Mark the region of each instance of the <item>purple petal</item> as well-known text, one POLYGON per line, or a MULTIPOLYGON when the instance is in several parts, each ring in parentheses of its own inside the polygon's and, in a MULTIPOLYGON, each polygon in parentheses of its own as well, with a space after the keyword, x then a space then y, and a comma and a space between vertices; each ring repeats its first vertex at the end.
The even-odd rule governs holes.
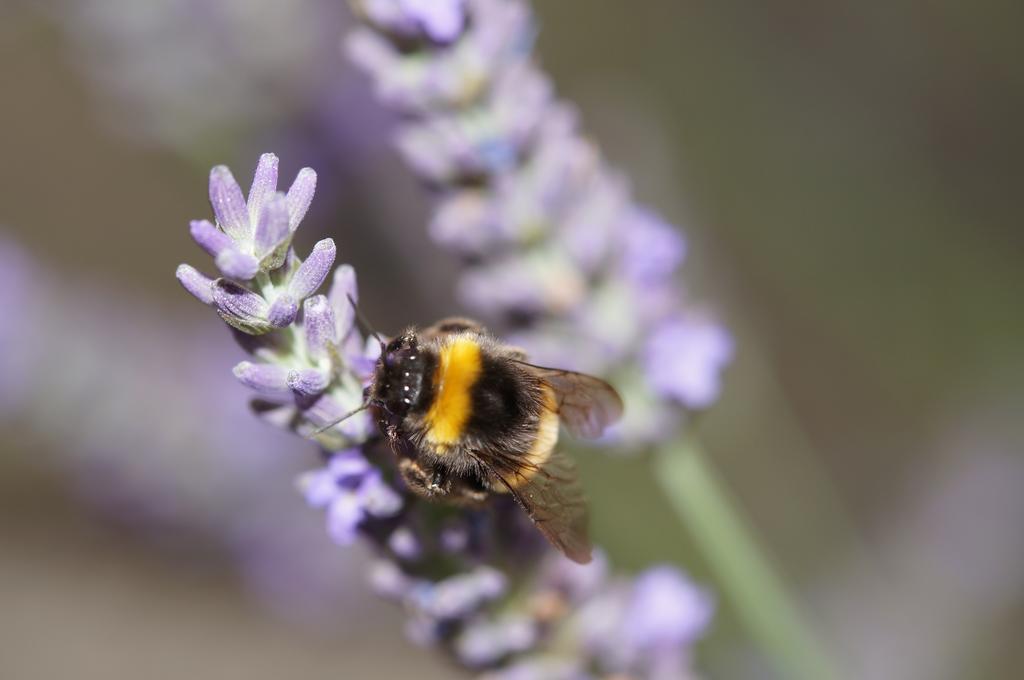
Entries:
POLYGON ((189 265, 185 264, 180 264, 176 271, 176 277, 184 288, 191 294, 205 304, 209 305, 213 303, 213 279, 204 275, 189 265))
POLYGON ((465 22, 465 0, 398 0, 398 4, 407 17, 417 24, 433 40, 444 43, 451 42, 460 35, 465 22))
POLYGON ((480 620, 467 627, 456 639, 454 643, 454 649, 460 661, 471 668, 477 668, 497 662, 508 652, 505 646, 503 631, 498 627, 480 620))
MULTIPOLYGON (((528 655, 505 666, 501 670, 490 673, 485 676, 489 680, 594 680, 595 676, 585 670, 581 661, 573 658, 564 658, 551 655, 528 655)), ((656 676, 668 678, 677 676, 656 676)))
POLYGON ((332 456, 327 464, 327 469, 335 480, 339 482, 345 482, 357 477, 361 477, 371 471, 371 466, 359 450, 355 449, 341 452, 332 456))
POLYGON ((246 333, 256 329, 265 330, 268 307, 267 303, 262 297, 235 283, 221 279, 213 282, 213 302, 225 320, 246 333))
POLYGON ((622 225, 621 265, 627 277, 639 281, 654 281, 670 276, 684 259, 686 251, 686 243, 681 233, 648 209, 637 208, 628 215, 626 224, 622 225))
POLYGON ((190 230, 192 237, 197 244, 212 257, 216 257, 224 250, 233 247, 233 242, 230 237, 207 220, 195 220, 190 223, 190 230))
POLYGON ((494 663, 511 653, 520 653, 526 651, 537 642, 537 627, 528 617, 511 615, 496 622, 479 621, 467 626, 455 641, 455 650, 462 662, 474 668, 494 663))
POLYGON ((257 363, 244 361, 237 364, 233 369, 234 374, 243 384, 265 396, 278 397, 288 393, 289 389, 287 382, 289 372, 287 368, 275 364, 257 363))
POLYGON ((405 560, 413 560, 419 557, 421 553, 421 548, 420 543, 412 531, 407 527, 398 527, 391 535, 388 540, 388 546, 397 556, 405 560))
POLYGON ((290 389, 299 394, 306 396, 313 396, 321 393, 327 388, 330 383, 330 375, 328 372, 309 368, 311 369, 294 369, 288 372, 287 377, 287 384, 290 389))
POLYGON ((711 321, 693 316, 675 318, 663 324, 651 334, 645 353, 645 366, 648 380, 659 393, 676 399, 682 404, 690 408, 702 408, 708 406, 716 399, 720 389, 721 372, 731 359, 733 351, 733 339, 723 327, 711 321))
POLYGON ((485 599, 495 599, 504 594, 507 586, 507 578, 499 571, 490 567, 479 567, 473 574, 477 590, 480 596, 485 599))
POLYGON ((336 326, 334 310, 324 295, 317 295, 306 299, 304 303, 304 320, 303 325, 308 355, 316 361, 327 356, 327 347, 336 343, 336 326))
POLYGON ((249 192, 247 205, 250 224, 255 224, 261 215, 263 207, 270 199, 276 190, 278 178, 278 157, 271 153, 266 153, 261 156, 255 172, 252 185, 249 192))
POLYGON ((222 251, 216 256, 215 263, 218 268, 226 277, 242 281, 251 280, 259 271, 259 261, 253 256, 243 252, 232 246, 222 251))
POLYGON ((330 303, 334 310, 337 321, 336 330, 336 338, 345 338, 353 326, 355 319, 355 311, 349 297, 358 303, 358 291, 355 270, 351 265, 343 264, 335 270, 328 296, 330 303))
POLYGON ((336 254, 336 249, 333 239, 327 238, 316 243, 311 253, 302 263, 289 283, 288 290, 292 297, 296 299, 302 299, 307 297, 317 290, 323 282, 333 265, 336 254))
POLYGON ((334 476, 327 469, 305 472, 297 479, 297 484, 306 501, 310 506, 318 508, 325 507, 338 495, 339 489, 334 476))
POLYGON ((359 501, 355 494, 351 492, 341 491, 329 505, 327 514, 328 524, 328 530, 334 541, 342 545, 349 545, 355 540, 357 527, 363 518, 363 510, 359 501))
POLYGON ((255 252, 257 258, 262 259, 287 239, 290 234, 288 206, 284 194, 276 193, 269 196, 259 216, 255 234, 255 252))
POLYGON ((609 665, 622 666, 629 660, 624 657, 634 650, 624 650, 621 631, 630 593, 630 584, 613 581, 581 603, 577 611, 576 617, 579 622, 578 638, 582 647, 590 654, 614 663, 609 665))
POLYGON ((234 241, 247 241, 250 237, 250 224, 246 204, 240 188, 229 169, 224 165, 214 167, 211 171, 209 187, 210 201, 219 225, 234 241))
POLYGON ((287 203, 289 211, 290 230, 294 232, 305 215, 312 201, 315 191, 317 177, 315 171, 307 167, 300 171, 287 193, 287 203))
POLYGON ((369 579, 372 588, 377 595, 392 599, 397 599, 405 596, 410 584, 410 578, 404 574, 398 566, 389 560, 378 560, 371 565, 369 572, 369 579))
POLYGON ((298 313, 298 304, 290 295, 284 294, 275 300, 268 310, 267 317, 270 323, 273 327, 280 328, 286 327, 295 321, 298 313))
POLYGON ((507 581, 501 573, 489 567, 481 566, 468 573, 455 575, 438 582, 431 587, 423 588, 412 594, 416 601, 416 605, 431 615, 439 619, 448 619, 462 617, 477 609, 483 603, 501 596, 505 590, 507 581))
POLYGON ((403 503, 400 495, 383 480, 378 470, 374 469, 367 474, 359 488, 360 499, 365 508, 366 512, 376 517, 392 517, 401 510, 403 503))
POLYGON ((711 620, 714 610, 714 602, 709 594, 683 577, 679 571, 669 566, 662 566, 649 569, 637 577, 623 623, 622 631, 627 643, 638 650, 673 649, 691 643, 705 631, 711 620))

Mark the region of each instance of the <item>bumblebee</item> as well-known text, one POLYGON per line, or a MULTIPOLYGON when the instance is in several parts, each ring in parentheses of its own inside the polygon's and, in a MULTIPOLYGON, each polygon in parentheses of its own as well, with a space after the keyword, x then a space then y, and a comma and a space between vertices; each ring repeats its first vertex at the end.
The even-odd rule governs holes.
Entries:
POLYGON ((510 493, 551 543, 571 559, 582 564, 591 560, 586 501, 571 458, 556 448, 560 422, 574 435, 595 439, 622 416, 623 404, 617 392, 605 381, 581 373, 531 365, 523 351, 500 342, 473 320, 449 318, 421 331, 412 327, 384 345, 366 393, 366 405, 372 408, 379 427, 397 457, 398 468, 410 490, 428 499, 464 505, 478 505, 495 493, 510 493))

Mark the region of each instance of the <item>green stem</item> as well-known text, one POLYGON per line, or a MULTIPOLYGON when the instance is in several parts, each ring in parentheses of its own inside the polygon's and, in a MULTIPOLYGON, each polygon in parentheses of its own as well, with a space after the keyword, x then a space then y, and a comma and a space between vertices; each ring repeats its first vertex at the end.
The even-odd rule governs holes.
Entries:
POLYGON ((654 457, 657 477, 669 501, 714 571, 724 594, 753 639, 775 662, 782 677, 800 680, 832 680, 840 676, 793 602, 768 558, 759 548, 741 512, 717 478, 697 442, 691 439, 682 439, 665 447, 654 457))

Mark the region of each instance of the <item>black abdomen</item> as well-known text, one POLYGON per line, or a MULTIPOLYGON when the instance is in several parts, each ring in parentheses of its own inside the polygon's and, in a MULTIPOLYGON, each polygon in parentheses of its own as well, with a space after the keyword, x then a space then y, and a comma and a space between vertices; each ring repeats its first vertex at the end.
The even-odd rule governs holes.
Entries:
POLYGON ((485 354, 482 358, 482 369, 471 391, 472 410, 467 427, 467 434, 479 439, 508 438, 518 438, 535 430, 540 409, 539 390, 535 382, 514 364, 503 358, 497 359, 485 354))

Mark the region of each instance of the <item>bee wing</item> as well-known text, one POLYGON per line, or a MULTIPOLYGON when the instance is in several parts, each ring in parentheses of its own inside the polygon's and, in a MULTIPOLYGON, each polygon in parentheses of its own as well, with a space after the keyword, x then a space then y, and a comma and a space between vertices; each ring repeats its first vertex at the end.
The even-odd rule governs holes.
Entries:
POLYGON ((581 485, 572 459, 563 452, 553 449, 542 464, 537 466, 509 457, 489 461, 483 456, 477 456, 477 460, 493 474, 509 491, 550 543, 572 560, 581 564, 590 563, 592 550, 588 530, 588 509, 581 485))
POLYGON ((567 370, 542 367, 522 362, 517 362, 553 389, 556 399, 556 409, 562 422, 573 435, 588 439, 599 438, 608 427, 617 422, 623 414, 624 406, 621 398, 613 387, 605 381, 590 375, 567 370))

